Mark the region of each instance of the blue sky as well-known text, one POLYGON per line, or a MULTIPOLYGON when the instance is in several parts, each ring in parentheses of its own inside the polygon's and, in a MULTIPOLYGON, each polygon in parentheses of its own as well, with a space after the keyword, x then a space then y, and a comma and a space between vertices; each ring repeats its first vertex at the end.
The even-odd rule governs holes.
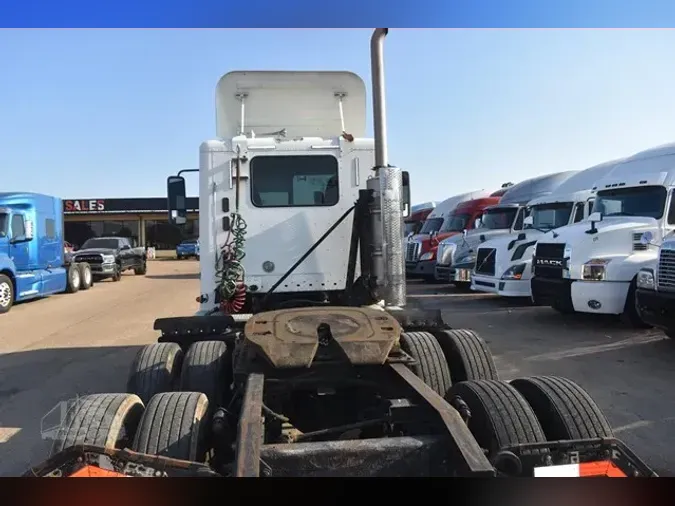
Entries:
MULTIPOLYGON (((386 60, 390 161, 411 172, 414 201, 440 200, 451 195, 480 188, 495 189, 504 181, 516 182, 542 173, 579 169, 675 139, 675 30, 426 30, 392 30, 386 41, 386 60)), ((6 30, 0 32, 0 176, 2 189, 51 193, 65 198, 164 196, 166 176, 178 169, 198 166, 198 145, 215 134, 214 86, 221 75, 231 70, 350 70, 359 73, 370 86, 369 30, 6 30)), ((196 176, 188 176, 188 192, 197 194, 196 176)))

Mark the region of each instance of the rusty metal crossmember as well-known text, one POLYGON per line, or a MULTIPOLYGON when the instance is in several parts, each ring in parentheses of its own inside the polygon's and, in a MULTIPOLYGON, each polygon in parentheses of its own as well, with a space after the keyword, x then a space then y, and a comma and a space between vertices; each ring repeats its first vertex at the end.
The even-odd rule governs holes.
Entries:
POLYGON ((235 463, 235 477, 260 477, 260 456, 263 437, 263 422, 262 413, 264 382, 264 375, 259 373, 253 373, 248 376, 242 406, 241 415, 238 426, 235 463))
POLYGON ((388 365, 437 412, 447 430, 452 451, 458 464, 458 471, 463 474, 465 473, 474 476, 495 476, 496 472, 457 411, 437 393, 417 376, 405 365, 401 363, 392 363, 388 365))

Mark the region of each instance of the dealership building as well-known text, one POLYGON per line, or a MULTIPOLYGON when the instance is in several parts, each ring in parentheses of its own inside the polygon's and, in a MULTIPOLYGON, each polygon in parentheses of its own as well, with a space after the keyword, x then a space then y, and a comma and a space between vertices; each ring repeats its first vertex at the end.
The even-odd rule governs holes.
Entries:
POLYGON ((118 198, 96 199, 63 199, 64 213, 65 241, 79 247, 90 237, 111 236, 122 236, 131 238, 135 245, 153 247, 157 249, 174 249, 176 245, 184 239, 197 238, 199 234, 199 220, 198 216, 199 202, 198 197, 188 197, 186 200, 188 213, 186 225, 180 228, 168 223, 167 197, 157 198, 118 198))

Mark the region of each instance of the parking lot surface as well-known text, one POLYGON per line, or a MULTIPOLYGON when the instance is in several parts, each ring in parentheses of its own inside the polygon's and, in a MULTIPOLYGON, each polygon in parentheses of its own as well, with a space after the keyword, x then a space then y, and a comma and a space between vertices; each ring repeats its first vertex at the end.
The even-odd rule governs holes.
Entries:
POLYGON ((190 260, 149 262, 147 276, 135 276, 132 272, 123 274, 121 282, 102 281, 87 291, 60 295, 16 305, 10 312, 0 317, 0 476, 19 475, 46 457, 51 443, 41 438, 41 418, 60 402, 82 395, 99 392, 124 392, 128 368, 136 352, 143 345, 154 341, 158 334, 152 327, 156 317, 191 315, 199 308, 195 299, 199 293, 198 262, 190 260))
MULTIPOLYGON (((119 283, 101 282, 87 292, 56 296, 15 306, 10 313, 0 316, 0 476, 18 475, 47 456, 50 443, 41 436, 41 418, 60 402, 88 393, 124 391, 127 371, 134 355, 141 346, 154 341, 158 333, 152 329, 154 318, 193 314, 198 306, 194 299, 198 294, 198 263, 194 261, 156 261, 149 264, 147 277, 125 274, 119 283)), ((661 475, 675 476, 675 447, 668 443, 675 426, 675 398, 672 387, 672 361, 675 357, 675 344, 657 331, 631 330, 615 320, 584 315, 562 316, 548 308, 532 307, 525 301, 509 301, 482 294, 458 293, 448 286, 423 284, 411 281, 408 291, 410 304, 442 309, 446 321, 455 328, 473 328, 488 341, 503 379, 534 375, 564 375, 576 381, 590 392, 609 418, 618 436, 661 475)))

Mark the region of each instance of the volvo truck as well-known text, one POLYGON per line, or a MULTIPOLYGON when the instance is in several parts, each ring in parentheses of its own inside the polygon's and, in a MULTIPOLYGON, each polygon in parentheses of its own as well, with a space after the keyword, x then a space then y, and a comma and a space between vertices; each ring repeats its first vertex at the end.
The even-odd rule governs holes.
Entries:
POLYGON ((93 283, 91 267, 86 263, 79 264, 71 263, 65 253, 63 229, 63 207, 62 200, 56 197, 34 193, 23 192, 9 193, 0 193, 0 314, 8 313, 15 303, 49 295, 65 292, 72 293, 90 288, 93 283))
POLYGON ((488 260, 478 266, 474 266, 471 288, 476 291, 496 294, 506 297, 531 297, 530 281, 532 274, 531 260, 536 242, 556 235, 556 229, 572 223, 578 223, 589 216, 593 205, 595 195, 592 189, 595 183, 614 167, 621 160, 614 160, 578 172, 565 181, 548 195, 537 198, 529 202, 522 232, 502 236, 485 242, 477 250, 477 256, 488 260), (494 257, 494 262, 489 261, 494 257))
POLYGON ((471 278, 474 265, 478 259, 477 252, 479 245, 495 237, 512 233, 520 233, 523 229, 527 203, 533 199, 551 193, 556 187, 573 175, 576 171, 566 171, 528 179, 510 187, 502 197, 498 205, 489 207, 484 210, 479 227, 456 236, 447 239, 441 242, 437 256, 437 269, 439 276, 453 284, 459 288, 466 289, 471 286, 471 278))
MULTIPOLYGON (((384 94, 383 46, 387 29, 376 29, 371 40, 375 142, 355 136, 364 132, 364 86, 353 73, 236 73, 227 75, 218 87, 219 119, 234 136, 202 146, 200 219, 203 310, 199 315, 158 319, 159 341, 140 350, 130 369, 126 392, 88 395, 75 402, 56 437, 50 459, 26 472, 26 476, 190 476, 215 477, 422 476, 471 477, 569 475, 571 467, 592 475, 655 476, 654 472, 613 435, 609 422, 584 390, 568 379, 548 376, 501 381, 486 343, 475 332, 450 328, 436 311, 407 306, 401 236, 406 212, 407 176, 388 162, 384 94), (236 307, 238 285, 258 303, 236 307), (352 281, 357 265, 362 281, 360 292, 352 281), (311 294, 339 291, 344 293, 310 298, 311 294), (350 215, 351 226, 338 229, 350 215)), ((185 219, 184 180, 174 176, 168 183, 170 216, 175 224, 185 219)))
POLYGON ((532 298, 535 303, 549 306, 562 313, 579 312, 601 314, 620 315, 625 322, 636 327, 645 326, 634 303, 638 272, 656 259, 657 248, 641 242, 643 234, 649 231, 653 243, 659 245, 665 236, 675 228, 675 202, 671 196, 675 185, 675 144, 669 144, 640 152, 620 162, 594 185, 595 201, 591 215, 583 222, 560 228, 537 243, 533 259, 534 270, 531 282, 532 298))

